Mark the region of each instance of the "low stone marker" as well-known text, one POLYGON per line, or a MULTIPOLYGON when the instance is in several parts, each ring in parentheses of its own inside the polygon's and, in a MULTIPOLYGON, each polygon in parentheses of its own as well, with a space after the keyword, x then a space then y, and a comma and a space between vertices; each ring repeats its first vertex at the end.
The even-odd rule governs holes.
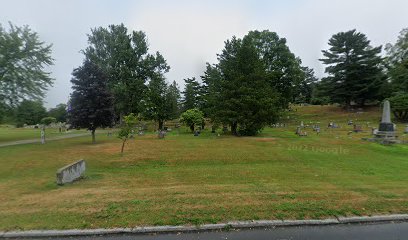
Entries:
POLYGON ((56 176, 58 185, 64 185, 65 183, 69 183, 74 181, 80 178, 85 171, 86 167, 85 162, 84 160, 79 160, 79 161, 63 167, 57 170, 56 176))

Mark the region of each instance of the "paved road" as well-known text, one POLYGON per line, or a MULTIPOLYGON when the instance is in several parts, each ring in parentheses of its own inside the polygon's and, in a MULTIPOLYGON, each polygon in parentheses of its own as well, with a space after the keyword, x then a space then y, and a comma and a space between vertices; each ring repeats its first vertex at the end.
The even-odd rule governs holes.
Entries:
POLYGON ((122 235, 74 238, 63 238, 61 239, 100 240, 185 240, 191 240, 195 239, 204 240, 220 240, 224 239, 233 240, 351 240, 355 239, 362 240, 404 240, 408 239, 408 221, 401 223, 390 223, 359 225, 344 225, 322 226, 296 227, 290 227, 270 229, 263 229, 247 230, 223 232, 209 232, 197 233, 175 234, 147 235, 122 235))
MULTIPOLYGON (((37 139, 32 139, 16 141, 1 143, 0 142, 0 147, 4 147, 18 145, 25 144, 38 143, 42 142, 40 138, 37 139)), ((54 137, 46 138, 46 141, 52 141, 56 140, 72 138, 86 136, 91 134, 89 133, 81 133, 79 134, 70 134, 54 137)))

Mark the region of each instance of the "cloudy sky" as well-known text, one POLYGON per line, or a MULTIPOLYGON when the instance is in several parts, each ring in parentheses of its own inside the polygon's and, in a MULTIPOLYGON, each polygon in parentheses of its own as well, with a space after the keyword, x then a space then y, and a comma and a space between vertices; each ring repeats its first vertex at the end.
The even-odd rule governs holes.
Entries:
POLYGON ((261 30, 268 29, 287 39, 291 51, 301 58, 304 65, 315 69, 317 76, 322 77, 325 69, 318 60, 321 56, 321 50, 327 48, 327 41, 335 33, 356 28, 367 35, 374 46, 395 42, 400 30, 408 26, 408 0, 216 0, 174 0, 170 1, 156 0, 0 0, 0 23, 6 27, 9 21, 17 25, 28 25, 39 34, 42 40, 53 45, 53 56, 56 64, 50 68, 56 84, 48 91, 45 101, 46 107, 54 107, 56 104, 66 102, 71 91, 70 79, 72 70, 81 64, 83 57, 79 51, 87 46, 87 35, 91 28, 123 23, 131 30, 144 30, 148 37, 151 51, 161 51, 171 68, 167 76, 168 81, 176 80, 182 87, 184 77, 199 77, 203 72, 206 62, 215 63, 216 55, 223 47, 223 42, 235 35, 241 37, 251 30, 261 30))

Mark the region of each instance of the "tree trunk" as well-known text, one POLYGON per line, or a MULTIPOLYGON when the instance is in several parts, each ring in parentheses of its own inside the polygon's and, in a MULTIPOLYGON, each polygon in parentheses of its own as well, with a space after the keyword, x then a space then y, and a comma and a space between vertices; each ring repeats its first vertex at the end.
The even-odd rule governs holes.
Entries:
POLYGON ((92 144, 95 144, 96 143, 95 134, 95 129, 93 129, 91 130, 92 136, 92 144))
POLYGON ((125 144, 127 140, 128 139, 124 139, 122 144, 121 151, 121 156, 123 156, 124 148, 125 144))
POLYGON ((191 126, 190 124, 190 129, 193 133, 195 128, 194 124, 193 123, 191 126))
POLYGON ((158 125, 159 123, 158 128, 159 131, 163 129, 163 127, 164 121, 162 120, 158 120, 158 125))
POLYGON ((234 121, 231 125, 231 133, 236 136, 237 134, 237 123, 235 122, 234 121))

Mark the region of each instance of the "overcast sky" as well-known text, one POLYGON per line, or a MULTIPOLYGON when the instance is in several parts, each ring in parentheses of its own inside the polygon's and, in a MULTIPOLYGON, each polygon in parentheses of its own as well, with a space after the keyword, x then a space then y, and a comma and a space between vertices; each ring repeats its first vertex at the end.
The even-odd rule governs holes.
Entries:
POLYGON ((199 1, 187 0, 160 1, 156 0, 32 0, 0 0, 0 23, 6 28, 9 21, 16 25, 28 25, 39 34, 42 40, 53 45, 53 57, 56 63, 50 68, 56 84, 48 91, 45 101, 46 108, 53 107, 59 103, 66 103, 71 89, 70 81, 72 70, 82 63, 83 56, 79 51, 87 46, 87 35, 91 28, 123 23, 131 30, 141 30, 147 33, 151 52, 160 51, 172 68, 166 77, 169 82, 175 80, 183 87, 183 78, 202 76, 206 62, 215 63, 217 54, 222 50, 225 40, 234 36, 241 37, 251 30, 268 30, 277 32, 280 37, 285 37, 292 52, 301 58, 304 65, 314 68, 319 78, 324 74, 324 68, 318 60, 321 56, 321 49, 327 49, 327 40, 337 32, 355 29, 366 34, 374 46, 395 42, 400 31, 408 26, 408 0, 402 0, 205 0, 199 1))

